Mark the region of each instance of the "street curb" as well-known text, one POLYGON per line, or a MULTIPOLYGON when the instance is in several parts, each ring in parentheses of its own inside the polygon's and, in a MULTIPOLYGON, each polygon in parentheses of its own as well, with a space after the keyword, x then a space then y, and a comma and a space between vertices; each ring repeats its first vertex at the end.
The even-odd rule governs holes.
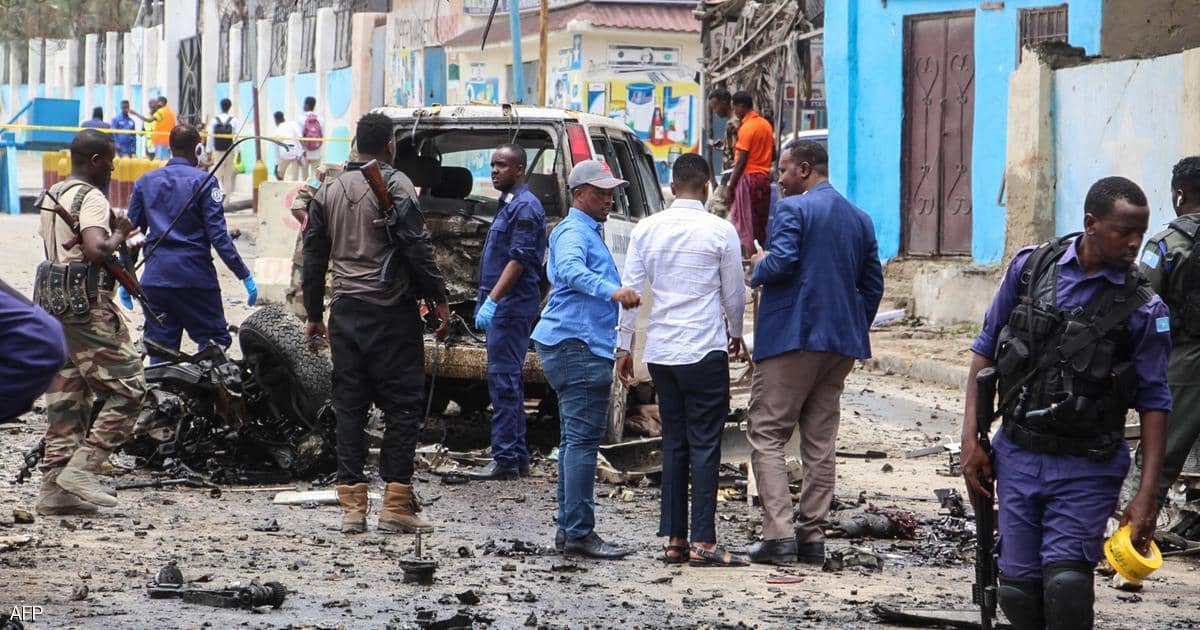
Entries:
POLYGON ((938 384, 964 390, 970 369, 966 366, 953 366, 942 362, 926 359, 916 359, 897 354, 875 353, 872 357, 861 362, 865 368, 874 372, 895 374, 933 384, 938 384))

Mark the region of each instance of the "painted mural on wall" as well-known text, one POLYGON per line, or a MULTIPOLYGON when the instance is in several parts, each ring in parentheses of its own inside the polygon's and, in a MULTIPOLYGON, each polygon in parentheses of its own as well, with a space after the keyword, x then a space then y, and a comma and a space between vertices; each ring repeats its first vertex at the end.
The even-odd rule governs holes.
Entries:
POLYGON ((579 111, 583 109, 583 82, 581 70, 582 62, 582 35, 576 34, 573 38, 571 47, 559 49, 558 54, 556 73, 551 77, 553 82, 547 94, 547 105, 554 107, 569 109, 579 111))
POLYGON ((465 83, 465 94, 467 102, 473 104, 499 104, 499 78, 494 76, 486 76, 486 64, 479 62, 472 62, 470 66, 470 72, 465 83))
POLYGON ((393 50, 389 52, 391 74, 394 79, 393 104, 399 106, 422 106, 423 80, 419 51, 401 50, 393 50))
POLYGON ((681 153, 699 152, 699 145, 697 120, 700 92, 699 86, 693 82, 653 83, 641 80, 612 80, 605 82, 589 82, 588 87, 588 112, 600 114, 623 122, 644 141, 654 155, 660 180, 664 183, 669 180, 669 168, 681 153))

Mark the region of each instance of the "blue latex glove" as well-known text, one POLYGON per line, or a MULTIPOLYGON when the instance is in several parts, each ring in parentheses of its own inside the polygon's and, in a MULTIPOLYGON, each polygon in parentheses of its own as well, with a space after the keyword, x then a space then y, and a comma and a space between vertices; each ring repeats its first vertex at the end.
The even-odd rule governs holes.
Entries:
POLYGON ((489 295, 481 307, 479 308, 475 318, 475 325, 478 330, 484 331, 488 328, 496 310, 497 304, 489 295))
POLYGON ((118 289, 118 298, 121 304, 128 310, 133 310, 133 301, 131 297, 123 286, 119 286, 118 289))
POLYGON ((249 275, 242 281, 248 293, 247 305, 252 306, 256 303, 258 295, 258 290, 256 284, 252 275, 249 275))

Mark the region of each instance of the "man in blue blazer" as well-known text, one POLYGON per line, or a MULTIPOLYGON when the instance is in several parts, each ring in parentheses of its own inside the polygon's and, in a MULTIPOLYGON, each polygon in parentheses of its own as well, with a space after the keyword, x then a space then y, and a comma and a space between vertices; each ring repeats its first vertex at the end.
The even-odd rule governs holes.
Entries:
POLYGON ((834 491, 836 438, 840 417, 840 396, 854 360, 870 357, 869 328, 882 298, 883 280, 874 229, 869 216, 838 193, 828 182, 828 155, 823 145, 799 141, 783 153, 779 165, 780 200, 770 213, 766 251, 757 245, 748 283, 761 289, 754 348, 755 370, 750 401, 748 439, 753 449, 752 462, 764 513, 764 540, 748 550, 753 562, 780 564, 802 563, 821 564, 824 560, 823 526, 834 491), (783 448, 799 425, 804 477, 795 529, 783 448))

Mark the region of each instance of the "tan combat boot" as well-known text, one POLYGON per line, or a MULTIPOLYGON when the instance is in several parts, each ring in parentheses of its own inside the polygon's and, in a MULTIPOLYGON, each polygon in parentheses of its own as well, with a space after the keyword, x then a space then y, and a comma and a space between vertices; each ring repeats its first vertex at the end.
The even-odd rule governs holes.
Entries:
POLYGON ((414 515, 422 510, 411 485, 392 482, 386 484, 383 509, 380 513, 378 524, 378 530, 386 532, 412 533, 433 531, 433 526, 414 515))
POLYGON ((368 484, 363 482, 352 485, 335 485, 339 503, 343 511, 343 516, 341 532, 349 534, 366 532, 366 518, 369 508, 368 484))
POLYGON ((117 505, 117 501, 97 479, 95 475, 101 464, 106 461, 111 453, 84 444, 76 450, 57 478, 57 483, 60 488, 90 503, 103 507, 113 507, 117 505))
POLYGON ((98 509, 95 505, 66 492, 57 485, 57 479, 63 467, 56 467, 44 472, 35 511, 42 515, 85 515, 94 514, 98 509))

